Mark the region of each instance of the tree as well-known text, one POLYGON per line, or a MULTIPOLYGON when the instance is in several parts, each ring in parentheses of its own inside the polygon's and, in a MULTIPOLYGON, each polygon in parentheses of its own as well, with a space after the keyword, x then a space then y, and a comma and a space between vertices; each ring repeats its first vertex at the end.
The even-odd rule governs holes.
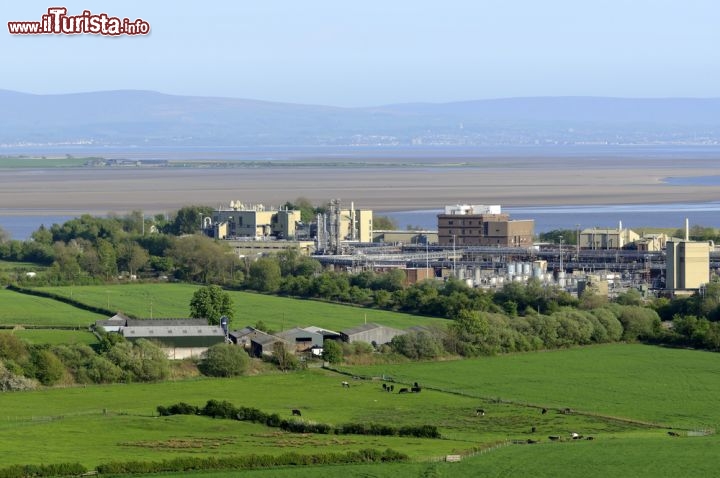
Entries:
POLYGON ((211 346, 203 353, 203 357, 199 367, 200 371, 205 375, 217 377, 230 377, 242 375, 246 372, 250 363, 250 359, 248 355, 241 347, 224 343, 211 346))
POLYGON ((65 373, 65 369, 61 361, 54 353, 49 350, 42 349, 34 352, 33 354, 32 361, 35 371, 35 378, 44 385, 54 385, 62 378, 65 373))
POLYGON ((231 321, 234 316, 233 303, 229 294, 217 285, 211 285, 200 288, 194 293, 190 303, 191 317, 198 318, 207 318, 210 324, 219 325, 221 316, 225 316, 231 321))
POLYGON ((340 344, 333 340, 324 340, 323 347, 323 351, 322 356, 323 360, 328 362, 332 364, 336 364, 342 362, 343 358, 343 350, 340 344))
POLYGON ((393 219, 389 217, 385 216, 377 216, 373 215, 373 229, 378 230, 398 230, 399 228, 397 222, 393 219))
POLYGON ((199 231, 201 227, 201 218, 211 216, 213 211, 213 207, 203 206, 186 206, 177 211, 172 222, 169 225, 169 232, 176 235, 187 234, 192 234, 199 231))
POLYGON ((273 344, 273 353, 272 358, 274 363, 276 363, 279 369, 283 371, 292 370, 298 368, 298 361, 294 354, 289 351, 284 342, 278 341, 273 344))
POLYGON ((274 292, 278 290, 281 284, 281 269, 276 259, 268 257, 261 258, 251 264, 247 281, 249 287, 255 290, 263 292, 274 292))

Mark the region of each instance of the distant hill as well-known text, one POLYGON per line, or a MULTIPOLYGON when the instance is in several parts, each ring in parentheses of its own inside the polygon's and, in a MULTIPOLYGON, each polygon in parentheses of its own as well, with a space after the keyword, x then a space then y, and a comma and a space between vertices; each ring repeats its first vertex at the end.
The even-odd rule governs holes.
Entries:
POLYGON ((0 90, 0 144, 11 145, 28 144, 91 143, 97 145, 230 146, 269 145, 426 144, 459 145, 612 143, 619 144, 677 143, 714 144, 720 141, 720 99, 636 99, 585 97, 543 97, 469 101, 437 104, 428 103, 400 104, 366 108, 346 108, 282 103, 230 98, 177 96, 148 91, 127 90, 55 95, 38 95, 0 90))

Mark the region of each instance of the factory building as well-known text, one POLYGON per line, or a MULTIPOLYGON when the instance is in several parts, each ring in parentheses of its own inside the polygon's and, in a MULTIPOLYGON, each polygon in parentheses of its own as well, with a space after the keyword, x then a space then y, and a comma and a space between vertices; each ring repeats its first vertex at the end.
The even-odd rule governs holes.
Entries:
POLYGON ((666 244, 666 289, 674 293, 699 290, 703 286, 709 282, 709 267, 710 245, 706 242, 695 242, 678 239, 670 239, 666 244))
POLYGON ((631 230, 622 228, 622 223, 619 223, 618 228, 598 229, 600 228, 589 228, 580 232, 579 237, 579 245, 581 249, 601 250, 604 249, 621 249, 628 245, 640 239, 640 235, 631 230))
POLYGON ((212 236, 220 239, 243 238, 267 238, 272 237, 280 239, 295 239, 297 226, 301 221, 301 212, 297 210, 282 210, 266 208, 262 205, 245 205, 238 201, 230 201, 230 207, 217 209, 213 212, 211 221, 207 217, 207 223, 203 223, 203 228, 212 230, 212 236))
POLYGON ((512 247, 529 247, 533 245, 534 229, 534 220, 510 220, 509 215, 502 213, 500 205, 457 205, 453 206, 446 206, 444 213, 438 215, 438 243, 442 246, 489 246, 512 247))

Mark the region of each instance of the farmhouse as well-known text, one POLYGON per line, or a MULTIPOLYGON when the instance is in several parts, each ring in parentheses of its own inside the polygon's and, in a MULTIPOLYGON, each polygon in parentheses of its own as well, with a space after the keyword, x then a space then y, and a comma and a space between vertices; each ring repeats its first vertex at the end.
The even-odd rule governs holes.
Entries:
POLYGON ((405 332, 401 330, 388 327, 373 323, 368 323, 359 326, 343 330, 341 334, 343 340, 350 343, 360 341, 379 345, 390 342, 392 338, 398 335, 405 334, 405 332))

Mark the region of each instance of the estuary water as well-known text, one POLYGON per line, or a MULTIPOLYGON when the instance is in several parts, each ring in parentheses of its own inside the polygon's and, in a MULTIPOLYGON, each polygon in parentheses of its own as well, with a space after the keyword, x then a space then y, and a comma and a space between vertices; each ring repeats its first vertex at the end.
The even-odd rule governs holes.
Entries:
MULTIPOLYGON (((535 233, 547 232, 556 229, 615 228, 621 221, 623 226, 641 234, 644 227, 683 228, 686 217, 692 225, 720 228, 720 201, 716 202, 676 204, 565 206, 527 207, 504 207, 501 211, 510 214, 511 219, 535 219, 535 233)), ((9 233, 13 239, 25 240, 42 225, 49 227, 55 223, 61 224, 75 217, 70 215, 15 215, 3 216, 0 210, 0 227, 9 233)), ((437 230, 437 214, 441 213, 442 209, 386 212, 377 212, 395 220, 400 228, 417 227, 428 230, 437 230)))
MULTIPOLYGON (((687 217, 691 226, 696 225, 720 228, 720 201, 716 202, 683 204, 616 205, 532 207, 503 207, 502 212, 510 214, 511 219, 535 219, 535 233, 546 232, 557 229, 613 228, 617 227, 620 221, 624 228, 630 228, 641 234, 643 227, 683 228, 687 217)), ((400 228, 417 227, 430 230, 437 229, 437 215, 443 210, 431 210, 405 211, 384 213, 385 215, 395 220, 400 228)))

